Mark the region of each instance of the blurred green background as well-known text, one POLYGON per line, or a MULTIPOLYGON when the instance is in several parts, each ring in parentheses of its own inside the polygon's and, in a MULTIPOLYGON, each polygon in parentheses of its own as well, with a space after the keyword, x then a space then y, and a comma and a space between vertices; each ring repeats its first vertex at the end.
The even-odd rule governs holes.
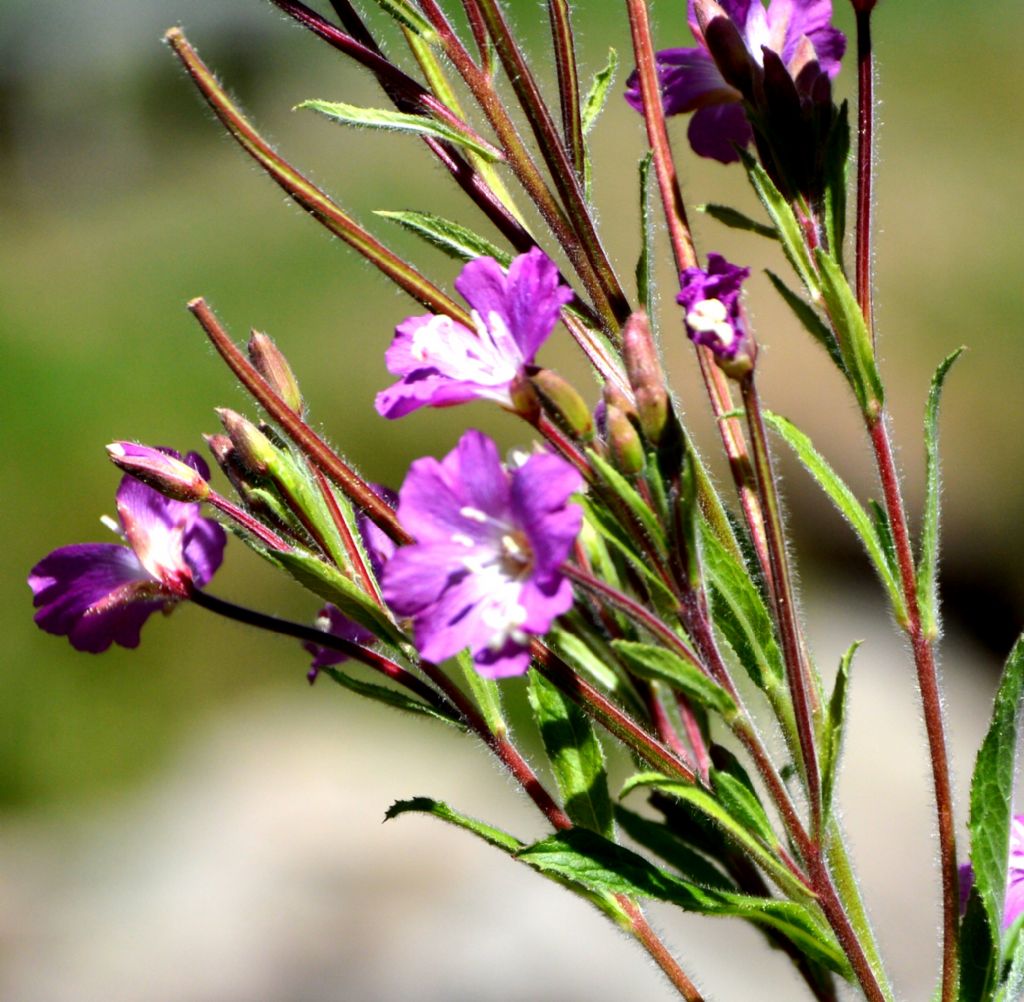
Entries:
MULTIPOLYGON (((304 687, 305 656, 286 641, 266 640, 187 608, 147 624, 140 650, 89 657, 34 629, 25 575, 34 562, 57 545, 107 537, 97 517, 112 510, 117 477, 102 448, 115 437, 195 449, 215 426, 214 405, 252 410, 183 307, 189 297, 206 295, 240 341, 252 325, 276 337, 299 376, 314 419, 369 477, 396 485, 415 456, 448 451, 467 419, 513 444, 524 430, 481 405, 385 423, 372 412, 373 395, 388 382, 382 356, 396 322, 417 309, 283 198, 223 134, 159 40, 164 28, 178 23, 278 148, 364 221, 446 283, 456 267, 370 215, 373 209, 426 208, 477 226, 476 216, 414 138, 350 132, 291 108, 306 97, 384 104, 366 75, 257 0, 89 0, 41 7, 26 0, 4 0, 0 13, 0 330, 6 540, 1 600, 6 652, 0 680, 0 804, 9 818, 30 810, 58 817, 139 783, 176 753, 203 722, 254 692, 304 687)), ((931 370, 957 344, 971 347, 949 381, 943 416, 945 493, 943 582, 950 630, 1005 652, 1024 610, 1021 465, 1024 460, 1024 282, 1024 201, 1019 163, 1024 147, 1024 7, 1016 0, 982 4, 883 0, 876 16, 879 81, 877 307, 883 366, 914 512, 921 497, 920 419, 931 370)), ((763 392, 772 407, 796 420, 864 496, 875 490, 854 408, 822 355, 794 325, 759 278, 748 300, 763 345, 763 392)), ((641 125, 620 99, 623 71, 594 139, 597 208, 613 260, 629 276, 637 253, 635 164, 644 151, 641 125)), ((829 595, 844 581, 871 582, 843 526, 798 470, 786 465, 790 515, 806 590, 829 595)), ((309 618, 317 604, 233 544, 216 592, 279 614, 309 618)), ((628 37, 618 3, 586 0, 577 4, 584 72, 594 72, 614 43, 628 69, 628 37)), ((685 144, 685 121, 672 122, 687 198, 752 204, 737 170, 694 161, 685 144)), ((713 445, 703 401, 665 284, 663 332, 680 399, 702 443, 713 445)), ((756 265, 775 264, 769 248, 697 219, 700 245, 756 265)), ((688 44, 681 0, 655 3, 659 45, 688 44)), ((534 0, 510 0, 508 7, 527 38, 544 44, 544 20, 534 0)), ((571 344, 542 355, 595 395, 571 344)), ((837 22, 849 29, 847 6, 837 0, 837 22)), ((839 87, 848 97, 853 75, 846 68, 839 87)), ((336 701, 336 693, 319 686, 314 697, 336 701)))

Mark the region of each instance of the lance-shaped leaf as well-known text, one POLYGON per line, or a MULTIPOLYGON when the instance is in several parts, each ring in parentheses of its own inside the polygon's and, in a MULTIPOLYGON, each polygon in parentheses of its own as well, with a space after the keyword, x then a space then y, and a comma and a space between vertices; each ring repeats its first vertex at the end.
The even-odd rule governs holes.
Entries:
POLYGON ((365 627, 386 642, 394 646, 401 646, 405 641, 404 637, 380 606, 356 585, 333 566, 311 554, 296 550, 288 551, 261 551, 262 555, 285 570, 300 584, 315 594, 338 607, 346 616, 365 627))
POLYGON ((433 312, 443 313, 471 327, 471 321, 465 310, 412 267, 378 241, 314 184, 282 158, 256 130, 218 84, 214 76, 177 27, 167 32, 165 38, 183 64, 208 104, 232 136, 241 146, 295 202, 329 230, 359 252, 401 288, 433 312))
POLYGON ((560 791, 566 812, 575 824, 610 837, 613 833, 612 812, 603 751, 588 717, 572 702, 535 670, 529 672, 528 698, 560 791))
POLYGON ((873 342, 862 311, 845 275, 837 262, 819 247, 814 254, 818 266, 821 291, 833 326, 849 379, 867 420, 877 420, 884 400, 884 388, 876 366, 873 342))
POLYGON ((522 842, 507 832, 458 812, 445 803, 426 797, 417 797, 397 801, 389 807, 385 815, 385 820, 391 820, 408 813, 427 813, 447 823, 470 832, 494 847, 510 854, 515 854, 525 846, 522 842))
POLYGON ((734 700, 723 688, 707 676, 702 670, 667 648, 626 640, 612 640, 612 646, 632 673, 646 679, 665 683, 671 688, 682 693, 704 706, 720 714, 728 721, 735 717, 737 710, 734 700))
POLYGON ((655 545, 659 552, 665 553, 667 546, 664 531, 657 517, 650 507, 628 480, 607 461, 594 451, 587 449, 587 456, 595 470, 604 482, 608 491, 617 498, 633 517, 648 539, 655 545))
POLYGON ((820 302, 821 290, 815 265, 805 245, 803 230, 789 203, 778 190, 768 175, 752 155, 743 151, 739 151, 741 159, 746 169, 752 187, 767 211, 788 260, 814 300, 820 302))
POLYGON ((740 917, 782 932, 805 954, 846 977, 851 973, 845 956, 829 930, 821 925, 808 909, 798 904, 698 886, 657 867, 639 855, 585 829, 575 829, 549 837, 520 851, 519 858, 541 872, 581 884, 593 890, 670 902, 685 910, 711 915, 740 917))
POLYGON ((972 779, 970 805, 971 862, 974 870, 974 884, 961 933, 961 945, 970 949, 961 977, 961 999, 987 999, 998 961, 1007 879, 1014 772, 1019 732, 1020 707, 1024 693, 1024 641, 1023 637, 1017 641, 1007 660, 995 699, 990 726, 979 750, 972 779))
POLYGON ((844 100, 833 122, 825 143, 824 172, 825 176, 824 225, 829 251, 841 270, 843 266, 843 249, 845 234, 847 199, 847 177, 849 164, 850 134, 848 115, 848 102, 844 100))
POLYGON ((512 254, 499 248, 494 244, 466 227, 434 214, 410 210, 397 211, 385 210, 375 210, 375 214, 392 221, 418 236, 456 260, 469 261, 482 256, 491 257, 507 268, 512 259, 512 254))
POLYGON ((410 714, 431 717, 465 731, 465 726, 456 712, 448 715, 404 693, 388 687, 368 682, 346 673, 335 667, 328 667, 319 668, 320 674, 326 674, 336 683, 346 689, 364 697, 410 714))
POLYGON ((709 590, 714 623, 731 646, 754 683, 774 700, 785 688, 785 670, 783 658, 775 636, 773 624, 761 594, 745 569, 703 521, 701 527, 701 543, 703 570, 709 590))
POLYGON ((709 216, 729 228, 752 233, 773 240, 778 239, 777 231, 772 227, 760 222, 733 208, 725 205, 714 203, 708 203, 694 207, 699 211, 709 216))
POLYGON ((661 858, 685 878, 703 887, 732 891, 736 889, 732 880, 703 855, 685 842, 667 825, 643 816, 620 805, 615 806, 615 818, 622 830, 638 844, 661 858))
MULTIPOLYGON (((718 798, 702 788, 674 780, 658 773, 640 773, 629 778, 623 788, 621 797, 638 788, 654 789, 667 793, 691 806, 715 824, 735 846, 757 864, 780 889, 791 898, 807 900, 811 893, 775 855, 779 844, 762 810, 752 806, 751 801, 745 799, 738 816, 718 798)), ((740 796, 735 784, 724 781, 728 798, 733 799, 740 796)))
POLYGON ((605 105, 610 88, 614 81, 618 64, 618 57, 616 49, 609 47, 607 64, 594 75, 590 88, 582 103, 582 127, 584 135, 588 135, 594 127, 605 105))
POLYGON ((793 450, 796 456, 851 526, 863 545, 871 562, 887 590, 896 616, 902 621, 905 617, 903 597, 899 581, 898 567, 892 564, 870 516, 850 489, 815 448, 810 438, 785 418, 773 413, 766 413, 766 419, 773 428, 793 450))
POLYGON ((652 334, 656 336, 657 311, 655 309, 655 290, 653 245, 654 233, 654 219, 651 201, 650 182, 650 173, 653 161, 653 154, 648 152, 639 164, 640 213, 641 235, 641 248, 636 267, 637 294, 652 327, 652 334))
POLYGON ((926 493, 921 532, 921 548, 917 571, 917 588, 923 629, 927 635, 934 638, 938 634, 939 616, 937 590, 937 575, 939 540, 940 500, 940 479, 938 417, 941 394, 945 379, 953 364, 965 349, 961 347, 945 358, 933 377, 926 407, 925 422, 926 469, 926 493))
POLYGON ((846 367, 834 334, 812 306, 803 298, 793 291, 776 275, 771 271, 766 269, 766 273, 773 286, 811 336, 822 345, 838 368, 846 375, 846 367))
MULTIPOLYGON (((488 844, 517 859, 520 851, 529 848, 509 833, 457 811, 445 803, 424 796, 395 802, 388 810, 384 820, 391 820, 407 813, 425 813, 479 837, 488 844)), ((628 927, 630 923, 628 915, 615 899, 614 894, 602 889, 596 889, 553 871, 546 872, 534 867, 539 872, 561 884, 592 903, 621 927, 628 927)))
POLYGON ((474 700, 490 731, 501 738, 507 734, 508 728, 503 709, 501 690, 496 680, 486 678, 479 673, 468 650, 463 650, 455 657, 474 700))
POLYGON ((844 730, 850 667, 854 656, 862 641, 858 641, 853 643, 841 658, 826 716, 823 721, 823 731, 821 745, 822 797, 823 811, 827 817, 831 809, 836 780, 844 730))
POLYGON ((428 44, 433 44, 437 39, 437 35, 433 27, 427 19, 406 0, 375 0, 379 7, 386 12, 405 28, 412 32, 428 44))
POLYGON ((296 105, 296 110, 313 110, 340 124, 427 136, 462 147, 494 162, 504 159, 501 151, 467 128, 459 129, 448 123, 422 115, 408 114, 387 109, 366 108, 345 103, 311 99, 296 105))

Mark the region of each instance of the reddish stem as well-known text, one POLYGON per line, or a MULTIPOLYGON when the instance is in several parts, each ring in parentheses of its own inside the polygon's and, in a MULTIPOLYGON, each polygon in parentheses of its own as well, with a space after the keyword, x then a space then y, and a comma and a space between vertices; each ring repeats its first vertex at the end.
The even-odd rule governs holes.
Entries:
POLYGON ((871 32, 871 9, 856 9, 858 81, 858 134, 856 207, 857 211, 856 246, 856 288, 858 302, 874 341, 872 283, 874 128, 874 65, 871 32))
POLYGON ((916 587, 916 573, 905 509, 884 414, 868 426, 890 521, 907 611, 906 630, 911 642, 922 702, 929 746, 936 806, 943 894, 943 972, 941 1002, 952 1002, 955 996, 959 960, 958 950, 959 892, 953 803, 941 699, 933 647, 922 627, 916 587))

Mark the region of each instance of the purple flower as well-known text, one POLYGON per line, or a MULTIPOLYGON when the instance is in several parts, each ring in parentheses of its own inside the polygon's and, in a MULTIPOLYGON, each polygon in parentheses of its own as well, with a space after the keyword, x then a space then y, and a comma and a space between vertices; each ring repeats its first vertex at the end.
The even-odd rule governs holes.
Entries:
POLYGON ((445 407, 484 397, 511 408, 513 386, 557 324, 561 308, 572 299, 572 290, 561 284, 556 266, 537 248, 515 258, 505 273, 494 259, 482 256, 466 264, 454 285, 472 309, 475 332, 447 316, 430 314, 410 317, 397 326, 395 339, 386 354, 387 368, 401 380, 376 396, 376 408, 381 415, 394 420, 424 406, 445 407))
MULTIPOLYGON (((376 639, 373 633, 350 619, 332 604, 327 604, 319 612, 316 623, 317 628, 356 644, 365 645, 373 643, 376 639)), ((310 641, 302 645, 314 657, 306 677, 311 685, 315 682, 321 669, 339 664, 348 660, 348 655, 334 649, 322 646, 310 641)))
MULTIPOLYGON (((1018 814, 1011 819, 1007 884, 1002 923, 1003 931, 1009 929, 1024 912, 1024 814, 1018 814)), ((969 862, 959 867, 959 881, 961 912, 966 908, 968 897, 974 882, 973 868, 969 862)))
POLYGON ((581 527, 582 509, 567 501, 583 484, 576 469, 549 452, 531 455, 519 466, 503 468, 495 443, 478 431, 469 430, 445 459, 424 458, 412 464, 399 495, 398 518, 418 542, 398 549, 384 569, 383 595, 396 613, 413 619, 417 645, 424 659, 439 662, 468 647, 480 674, 492 678, 521 674, 530 666, 529 635, 542 635, 573 603, 572 586, 559 572, 581 527))
POLYGON ((681 288, 676 300, 685 310, 685 325, 689 336, 695 343, 708 346, 723 367, 732 367, 738 371, 749 368, 753 361, 754 343, 747 329, 740 302, 742 284, 749 276, 751 270, 730 264, 723 256, 712 252, 708 257, 708 267, 706 271, 696 267, 687 268, 680 276, 681 288))
MULTIPOLYGON (((131 649, 138 645, 141 626, 157 610, 166 610, 209 581, 221 563, 227 535, 217 522, 200 516, 199 505, 169 499, 129 475, 120 482, 116 501, 122 534, 127 544, 79 544, 59 548, 44 558, 31 571, 28 580, 38 610, 34 621, 47 632, 68 637, 73 648, 97 654, 115 643, 131 649)), ((202 458, 191 452, 183 461, 205 480, 210 474, 202 458)), ((161 451, 178 460, 179 454, 170 449, 161 451)))
MULTIPOLYGON (((737 148, 746 147, 755 136, 743 102, 757 107, 765 97, 765 73, 770 78, 780 71, 790 79, 801 97, 809 97, 837 75, 845 48, 845 36, 831 25, 831 0, 770 0, 767 9, 760 0, 688 0, 688 21, 698 43, 697 47, 662 50, 656 58, 665 114, 695 112, 687 133, 693 149, 700 155, 728 163, 738 160, 737 148)), ((636 72, 629 81, 625 99, 640 112, 643 108, 636 72)))
MULTIPOLYGON (((363 511, 359 511, 356 517, 357 526, 374 575, 379 582, 385 565, 396 550, 395 542, 367 515, 363 511)), ((397 505, 398 495, 390 488, 377 484, 369 484, 375 494, 393 508, 397 505)))

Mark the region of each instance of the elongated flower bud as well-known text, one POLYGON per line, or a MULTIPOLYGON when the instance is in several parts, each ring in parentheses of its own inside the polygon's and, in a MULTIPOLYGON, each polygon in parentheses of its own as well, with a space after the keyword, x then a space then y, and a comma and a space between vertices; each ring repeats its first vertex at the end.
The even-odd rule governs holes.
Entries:
POLYGON ((663 372, 646 313, 639 311, 630 316, 623 331, 623 346, 627 374, 635 396, 637 415, 641 429, 652 444, 656 445, 660 442, 670 411, 670 405, 663 372))
POLYGON ((276 450, 268 438, 250 421, 239 413, 227 408, 218 408, 217 413, 235 449, 238 462, 246 469, 257 475, 264 476, 276 460, 276 450))
POLYGON ((530 382, 543 402, 545 407, 554 414, 558 423, 577 439, 588 441, 593 437, 593 422, 588 406, 573 386, 551 369, 537 369, 530 377, 530 382))
POLYGON ((300 417, 304 409, 304 403, 298 383, 287 360, 274 341, 266 334, 253 330, 247 347, 250 361, 276 393, 300 417))
POLYGON ((200 473, 179 459, 159 449, 126 441, 110 443, 106 448, 113 463, 127 473, 172 500, 188 502, 202 502, 210 493, 209 484, 200 473))
POLYGON ((645 452, 640 436, 635 426, 626 413, 613 404, 606 402, 605 420, 607 431, 607 443, 612 462, 620 472, 628 476, 635 476, 643 470, 645 465, 645 452))

